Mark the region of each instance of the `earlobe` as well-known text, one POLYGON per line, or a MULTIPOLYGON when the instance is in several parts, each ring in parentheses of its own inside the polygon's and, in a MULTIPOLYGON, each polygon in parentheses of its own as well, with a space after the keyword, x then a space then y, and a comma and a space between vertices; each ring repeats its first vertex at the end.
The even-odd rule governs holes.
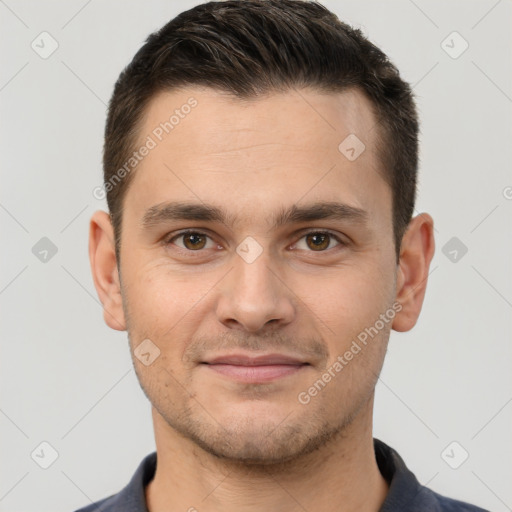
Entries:
POLYGON ((411 220, 402 241, 400 253, 399 267, 397 272, 396 295, 396 300, 401 304, 402 308, 393 321, 392 328, 397 331, 408 331, 415 325, 420 314, 426 290, 430 264, 434 254, 435 248, 432 217, 423 212, 411 220))
POLYGON ((104 311, 104 319, 108 326, 113 329, 122 331, 126 330, 126 326, 122 302, 122 298, 115 250, 113 229, 109 215, 104 211, 98 210, 91 216, 89 234, 89 257, 94 283, 104 311))

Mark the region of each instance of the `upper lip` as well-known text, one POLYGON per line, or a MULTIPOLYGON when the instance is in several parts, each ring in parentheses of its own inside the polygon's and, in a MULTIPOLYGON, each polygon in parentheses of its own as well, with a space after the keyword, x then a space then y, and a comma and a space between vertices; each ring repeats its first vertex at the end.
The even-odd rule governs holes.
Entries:
POLYGON ((244 366, 252 366, 275 365, 284 364, 293 365, 310 364, 298 357, 282 354, 275 353, 260 355, 250 355, 238 353, 239 354, 227 354, 214 357, 202 362, 208 364, 224 364, 244 366))

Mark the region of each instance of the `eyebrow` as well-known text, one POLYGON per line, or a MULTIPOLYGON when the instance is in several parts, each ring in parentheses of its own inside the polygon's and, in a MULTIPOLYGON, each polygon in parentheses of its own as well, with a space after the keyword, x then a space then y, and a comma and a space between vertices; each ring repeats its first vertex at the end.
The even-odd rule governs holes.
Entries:
MULTIPOLYGON (((287 208, 283 208, 275 214, 270 216, 270 220, 274 228, 289 224, 322 220, 334 220, 347 221, 361 225, 367 224, 368 213, 360 208, 342 203, 334 202, 317 202, 312 204, 301 206, 293 205, 287 208)), ((164 202, 150 207, 145 211, 142 221, 143 230, 170 221, 187 220, 191 221, 218 222, 228 225, 233 225, 237 219, 232 215, 228 214, 226 210, 215 206, 202 203, 180 202, 164 202)))

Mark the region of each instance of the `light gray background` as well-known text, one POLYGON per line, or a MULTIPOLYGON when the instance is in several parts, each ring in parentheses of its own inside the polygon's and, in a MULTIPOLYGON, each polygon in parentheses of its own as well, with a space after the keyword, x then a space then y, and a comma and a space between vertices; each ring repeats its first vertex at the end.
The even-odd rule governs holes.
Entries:
MULTIPOLYGON (((144 456, 155 449, 149 405, 133 372, 126 334, 110 330, 104 323, 88 265, 88 222, 93 211, 107 206, 93 197, 92 190, 102 182, 101 154, 106 105, 118 75, 148 35, 178 13, 200 2, 95 0, 42 1, 0 0, 0 42, 1 170, 0 213, 3 256, 0 273, 0 304, 2 332, 0 424, 1 452, 0 511, 67 512, 121 490, 144 456), (42 31, 48 31, 60 46, 48 59, 41 58, 30 46, 42 31), (46 440, 59 454, 49 469, 42 469, 30 456, 46 440), (57 254, 44 264, 32 252, 33 245, 46 236, 59 248, 57 254)), ((421 482, 437 491, 497 511, 512 510, 512 410, 511 333, 512 177, 511 173, 512 109, 511 2, 506 0, 456 1, 330 1, 323 2, 344 20, 359 27, 392 58, 416 92, 422 119, 422 154, 418 211, 429 211, 435 219, 437 247, 422 315, 412 333, 392 333, 389 352, 376 392, 375 435, 397 449, 421 482), (458 469, 451 469, 440 454, 454 440, 470 455, 458 469), (469 43, 469 48, 454 60, 440 44, 455 30, 469 43), (454 236, 467 246, 469 252, 453 263, 441 249, 454 236)), ((445 44, 460 50, 462 41, 452 37, 445 44)), ((448 453, 456 460, 462 448, 448 453)))

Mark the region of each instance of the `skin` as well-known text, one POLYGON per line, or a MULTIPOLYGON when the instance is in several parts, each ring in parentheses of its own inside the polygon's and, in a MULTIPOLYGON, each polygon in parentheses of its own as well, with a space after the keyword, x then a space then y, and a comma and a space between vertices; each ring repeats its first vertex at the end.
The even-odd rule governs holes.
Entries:
POLYGON ((287 91, 245 102, 207 88, 191 87, 158 94, 149 105, 140 133, 140 142, 192 96, 199 104, 138 165, 124 200, 120 263, 116 262, 113 231, 107 212, 95 211, 90 223, 90 257, 95 286, 104 307, 105 322, 113 329, 128 331, 134 366, 141 385, 151 403, 158 459, 155 477, 145 489, 149 512, 174 510, 223 511, 279 510, 378 511, 389 489, 376 464, 372 436, 374 388, 384 359, 391 328, 405 332, 415 325, 423 302, 434 245, 432 217, 425 213, 413 218, 404 237, 397 266, 393 241, 392 196, 378 163, 376 122, 369 100, 357 89, 330 95, 313 90, 287 91), (310 364, 293 374, 265 383, 239 383, 200 363, 212 356, 239 351, 294 354, 310 364), (169 220, 142 228, 142 219, 148 208, 168 201, 192 202, 225 208, 230 218, 225 221, 169 220), (365 223, 352 218, 303 221, 274 226, 273 219, 284 208, 309 205, 319 201, 343 203, 366 211, 365 223), (394 306, 402 309, 306 405, 298 400, 351 345, 358 335, 394 306), (349 161, 337 147, 352 132, 367 146, 357 160, 349 161), (133 355, 138 345, 148 337, 161 353, 148 367, 133 355), (257 241, 262 253, 249 264, 235 249, 248 235, 257 241), (304 230, 334 234, 319 250, 304 230), (208 238, 176 237, 178 231, 192 227, 208 238), (207 244, 197 249, 197 241, 207 244))

